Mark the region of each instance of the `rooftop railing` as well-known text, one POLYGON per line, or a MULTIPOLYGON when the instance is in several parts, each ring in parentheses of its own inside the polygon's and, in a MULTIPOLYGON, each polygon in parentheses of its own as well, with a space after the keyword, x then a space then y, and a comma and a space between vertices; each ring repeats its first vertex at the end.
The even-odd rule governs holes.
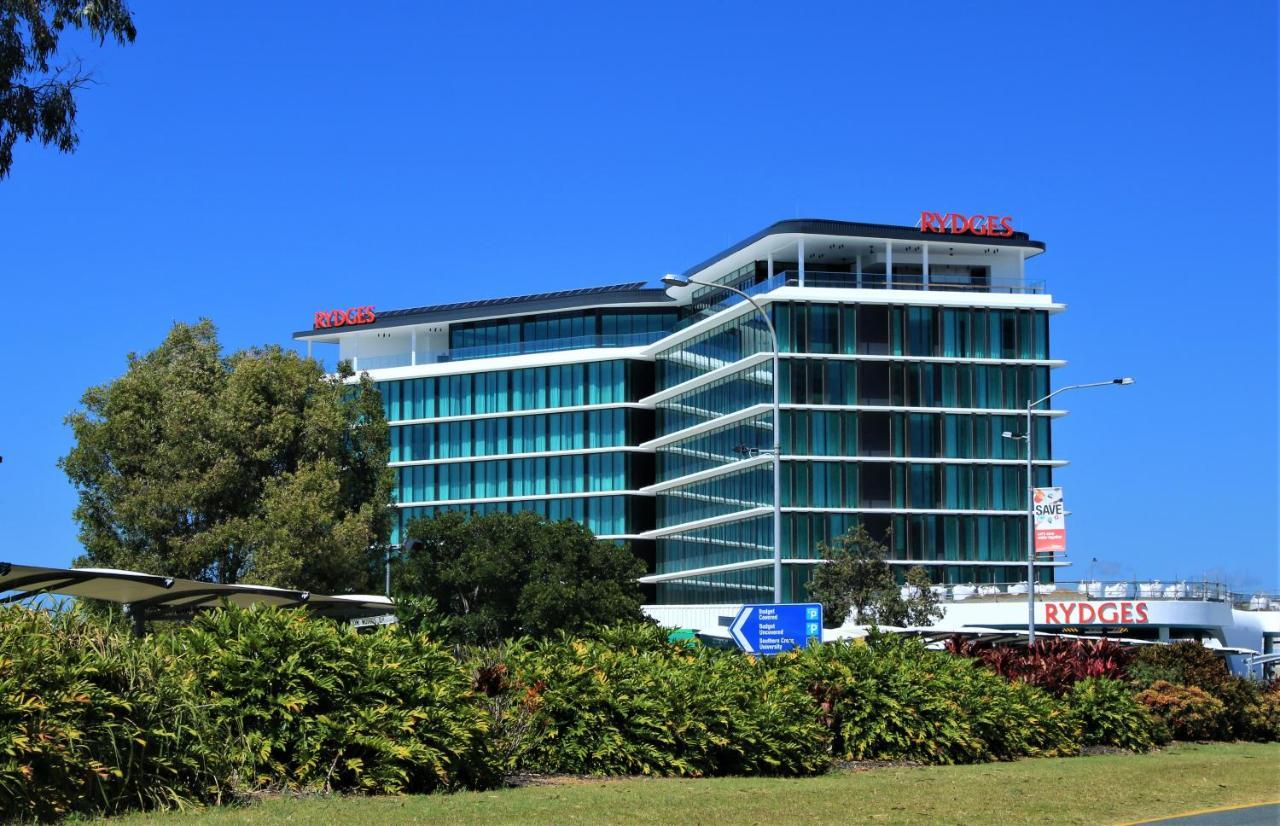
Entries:
MULTIPOLYGON (((749 295, 758 295, 783 286, 803 286, 807 288, 872 289, 905 290, 939 292, 1022 294, 1043 294, 1047 291, 1043 281, 1028 281, 1019 278, 944 274, 932 274, 927 278, 920 274, 893 274, 891 281, 884 273, 867 273, 835 272, 806 269, 802 285, 798 271, 787 270, 742 290, 749 295)), ((725 296, 703 310, 704 315, 717 312, 743 300, 739 295, 726 292, 725 296)))

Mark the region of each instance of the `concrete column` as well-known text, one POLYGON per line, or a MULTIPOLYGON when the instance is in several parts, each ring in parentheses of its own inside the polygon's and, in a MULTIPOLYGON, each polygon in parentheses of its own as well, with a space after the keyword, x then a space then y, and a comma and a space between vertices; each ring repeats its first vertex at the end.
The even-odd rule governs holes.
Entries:
POLYGON ((417 362, 416 360, 417 342, 416 328, 411 328, 410 333, 410 347, 411 345, 410 362, 411 366, 416 366, 417 362))
POLYGON ((767 278, 772 279, 774 272, 774 265, 773 254, 769 253, 767 257, 767 278))
POLYGON ((924 289, 928 291, 929 285, 929 248, 927 242, 922 245, 922 265, 923 277, 922 275, 924 289))
POLYGON ((892 241, 886 241, 885 263, 886 269, 886 286, 891 288, 893 283, 892 274, 893 263, 892 254, 892 241))
POLYGON ((856 285, 861 288, 862 285, 862 258, 860 254, 855 256, 855 269, 856 285))
POLYGON ((313 343, 311 340, 307 340, 307 348, 306 352, 307 354, 307 358, 310 359, 314 356, 312 351, 313 347, 313 343))
POLYGON ((805 247, 804 238, 800 237, 797 247, 798 251, 798 278, 799 286, 803 287, 805 284, 805 247))

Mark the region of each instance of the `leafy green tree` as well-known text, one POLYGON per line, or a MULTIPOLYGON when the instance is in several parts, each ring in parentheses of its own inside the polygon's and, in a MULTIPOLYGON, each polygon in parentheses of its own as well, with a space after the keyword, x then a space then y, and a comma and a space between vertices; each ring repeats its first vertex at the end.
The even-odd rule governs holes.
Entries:
POLYGON ((395 594, 433 597, 447 617, 452 634, 459 642, 486 643, 521 634, 544 637, 559 631, 578 631, 590 625, 641 620, 641 593, 636 579, 644 573, 644 564, 625 546, 595 538, 589 530, 573 521, 550 522, 531 512, 474 516, 455 511, 410 522, 404 549, 393 573, 395 594))
POLYGON ((92 75, 81 68, 78 61, 56 63, 60 39, 68 27, 84 31, 100 45, 109 38, 122 45, 133 41, 137 32, 125 0, 0 0, 0 180, 7 176, 12 165, 14 146, 19 138, 55 145, 63 152, 73 152, 78 142, 75 93, 92 81, 92 75))
POLYGON ((938 597, 932 590, 933 582, 927 570, 922 566, 917 565, 908 570, 905 580, 908 592, 905 598, 900 597, 902 604, 903 624, 909 626, 921 626, 930 625, 942 617, 945 613, 940 606, 938 597))
POLYGON ((126 374, 107 384, 89 389, 82 398, 83 408, 67 417, 76 443, 60 463, 80 495, 75 515, 86 552, 78 564, 130 569, 224 583, 247 582, 328 592, 362 591, 371 588, 371 547, 386 540, 390 531, 392 475, 387 465, 389 438, 379 394, 366 375, 353 385, 349 368, 330 378, 316 362, 275 346, 223 355, 213 324, 205 320, 195 325, 175 324, 162 345, 144 356, 129 354, 126 374))
POLYGON ((828 562, 817 567, 808 585, 809 595, 823 605, 824 622, 830 627, 839 627, 852 614, 856 623, 897 626, 926 625, 943 616, 937 599, 930 589, 931 580, 922 566, 914 566, 906 575, 907 592, 905 597, 887 561, 888 551, 886 544, 877 540, 860 523, 838 538, 834 544, 819 543, 820 557, 828 562))

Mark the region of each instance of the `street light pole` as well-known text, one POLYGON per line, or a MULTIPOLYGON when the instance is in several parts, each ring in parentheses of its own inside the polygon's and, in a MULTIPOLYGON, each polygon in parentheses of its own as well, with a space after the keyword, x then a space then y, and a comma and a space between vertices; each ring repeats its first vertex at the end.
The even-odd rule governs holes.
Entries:
POLYGON ((1033 475, 1034 442, 1033 435, 1033 411, 1035 407, 1061 393, 1072 390, 1115 385, 1125 386, 1134 384, 1134 378, 1126 377, 1111 380, 1066 386, 1058 389, 1039 399, 1033 401, 1029 400, 1026 407, 1026 425, 1024 434, 1019 437, 1009 433, 1002 433, 1006 438, 1025 439, 1027 454, 1026 477, 1027 481, 1027 562, 1028 646, 1035 642, 1036 626, 1034 609, 1035 601, 1035 566, 1034 505, 1035 482, 1033 475))
POLYGON ((772 407, 773 429, 772 449, 773 493, 773 560, 774 604, 783 603, 783 588, 781 546, 782 529, 781 510, 781 494, 780 431, 781 427, 780 406, 780 345, 776 330, 768 314, 754 298, 743 291, 733 287, 674 275, 667 275, 662 278, 663 283, 677 288, 692 284, 723 289, 747 300, 766 324, 772 343, 772 407))

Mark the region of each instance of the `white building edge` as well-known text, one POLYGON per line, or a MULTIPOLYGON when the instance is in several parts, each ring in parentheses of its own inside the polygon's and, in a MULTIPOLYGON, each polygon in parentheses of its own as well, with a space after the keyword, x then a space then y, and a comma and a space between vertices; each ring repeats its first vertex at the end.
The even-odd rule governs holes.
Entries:
MULTIPOLYGON (((1234 593, 1214 583, 1108 582, 1095 581, 1038 586, 1035 607, 1037 633, 1153 643, 1192 640, 1223 653, 1234 672, 1260 675, 1274 669, 1280 656, 1280 597, 1234 593)), ((1006 586, 937 588, 944 614, 931 628, 937 631, 988 635, 994 631, 1008 632, 1010 636, 1025 636, 1028 617, 1025 582, 1006 586)), ((662 626, 693 629, 711 637, 725 637, 742 604, 713 605, 652 605, 643 610, 662 626)), ((824 641, 861 635, 861 627, 848 622, 839 628, 824 630, 824 641)))

